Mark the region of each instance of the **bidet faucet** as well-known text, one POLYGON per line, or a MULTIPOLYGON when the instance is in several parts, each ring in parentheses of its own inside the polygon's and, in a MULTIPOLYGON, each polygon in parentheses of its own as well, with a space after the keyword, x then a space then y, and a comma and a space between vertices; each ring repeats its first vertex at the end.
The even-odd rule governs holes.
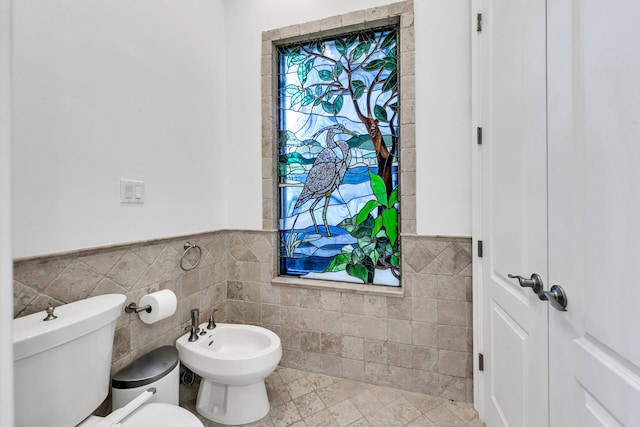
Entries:
POLYGON ((197 330, 199 325, 199 309, 192 309, 191 312, 191 321, 193 328, 197 330))
POLYGON ((208 324, 207 329, 212 329, 216 328, 217 325, 215 324, 214 315, 218 310, 219 309, 214 309, 211 315, 210 315, 208 324))
POLYGON ((199 323, 199 309, 192 309, 191 312, 191 326, 186 327, 185 329, 188 330, 190 329, 190 336, 188 340, 192 342, 197 340, 198 338, 198 333, 197 335, 199 323))
POLYGON ((197 329, 191 325, 185 327, 185 330, 189 330, 190 331, 190 335, 188 339, 189 342, 193 342, 198 340, 198 338, 197 329))

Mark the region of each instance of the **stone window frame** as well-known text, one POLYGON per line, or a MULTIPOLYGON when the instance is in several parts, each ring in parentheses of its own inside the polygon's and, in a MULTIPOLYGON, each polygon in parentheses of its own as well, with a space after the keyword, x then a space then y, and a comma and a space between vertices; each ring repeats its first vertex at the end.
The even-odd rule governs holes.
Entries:
MULTIPOLYGON (((402 276, 400 287, 392 287, 300 278, 292 276, 278 276, 278 258, 279 254, 278 231, 279 227, 277 157, 278 148, 277 127, 278 119, 277 82, 273 74, 277 72, 277 46, 298 41, 321 38, 393 24, 400 22, 399 45, 399 92, 401 105, 400 128, 401 145, 399 151, 400 159, 400 237, 416 234, 416 198, 415 125, 415 49, 413 0, 401 2, 347 13, 318 20, 262 32, 261 76, 262 100, 262 168, 263 230, 272 232, 273 254, 272 284, 282 286, 299 286, 316 289, 335 289, 340 291, 391 296, 405 296, 402 276)), ((405 248, 401 243, 401 264, 405 248)))

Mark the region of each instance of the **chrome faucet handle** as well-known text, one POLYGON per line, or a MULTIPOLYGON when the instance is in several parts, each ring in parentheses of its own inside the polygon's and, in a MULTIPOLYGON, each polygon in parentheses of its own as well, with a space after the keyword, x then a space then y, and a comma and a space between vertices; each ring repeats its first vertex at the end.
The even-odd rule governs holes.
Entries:
POLYGON ((183 329, 191 331, 190 332, 190 335, 188 339, 189 342, 193 342, 198 340, 199 336, 198 338, 197 328, 192 325, 189 326, 187 326, 183 329))
POLYGON ((195 326, 193 327, 198 328, 199 322, 199 309, 192 309, 191 312, 191 318, 192 326, 195 326))
POLYGON ((213 329, 217 326, 215 323, 214 317, 215 313, 219 310, 216 308, 214 310, 213 308, 212 314, 211 314, 209 319, 209 323, 207 327, 209 329, 213 329))

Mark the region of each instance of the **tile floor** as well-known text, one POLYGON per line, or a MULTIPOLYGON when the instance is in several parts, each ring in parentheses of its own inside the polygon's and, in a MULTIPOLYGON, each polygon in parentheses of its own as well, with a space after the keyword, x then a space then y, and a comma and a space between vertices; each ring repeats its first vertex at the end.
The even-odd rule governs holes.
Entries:
MULTIPOLYGON (((484 426, 471 404, 460 403, 422 394, 409 392, 313 373, 283 367, 279 367, 265 380, 272 409, 266 417, 246 427, 256 427, 357 427, 379 426, 384 427, 398 426, 421 427, 449 426, 462 427, 479 427, 484 426)), ((199 417, 207 427, 218 427, 220 424, 199 417)), ((184 403, 183 406, 195 413, 195 401, 184 403)))

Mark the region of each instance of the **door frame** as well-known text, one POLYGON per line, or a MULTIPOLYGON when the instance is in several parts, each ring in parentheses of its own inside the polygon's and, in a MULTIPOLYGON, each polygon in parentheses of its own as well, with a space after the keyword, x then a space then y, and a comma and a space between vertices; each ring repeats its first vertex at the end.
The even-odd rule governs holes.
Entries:
POLYGON ((480 54, 482 46, 481 32, 477 31, 477 16, 482 13, 482 0, 471 0, 471 14, 469 24, 472 28, 471 39, 471 125, 470 134, 472 174, 472 240, 473 270, 472 274, 473 346, 473 380, 474 388, 473 397, 474 407, 478 411, 480 419, 485 419, 484 397, 484 377, 479 368, 479 354, 484 352, 485 344, 483 340, 485 324, 482 308, 484 290, 481 278, 483 273, 482 264, 479 259, 478 242, 483 240, 482 217, 482 157, 481 148, 477 141, 478 133, 477 129, 483 126, 480 95, 482 90, 481 81, 481 69, 480 54))

